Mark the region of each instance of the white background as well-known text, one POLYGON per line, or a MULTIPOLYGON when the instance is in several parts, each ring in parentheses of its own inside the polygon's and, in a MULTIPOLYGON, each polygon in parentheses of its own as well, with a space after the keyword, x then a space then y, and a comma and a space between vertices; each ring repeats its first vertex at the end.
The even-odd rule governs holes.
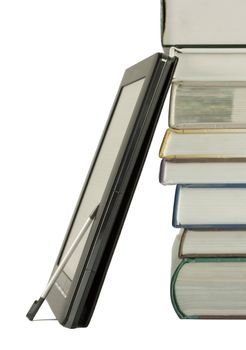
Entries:
MULTIPOLYGON (((90 163, 124 71, 128 67, 162 49, 160 44, 159 1, 147 0, 102 1, 24 0, 20 1, 2 0, 0 4, 0 113, 1 117, 0 138, 1 162, 0 200, 1 210, 1 231, 0 348, 5 349, 49 349, 53 346, 57 349, 79 348, 84 349, 120 349, 135 348, 162 349, 166 347, 189 349, 223 348, 230 349, 244 344, 245 321, 193 321, 179 320, 172 308, 169 295, 171 245, 177 232, 171 225, 174 188, 161 186, 158 181, 159 163, 158 152, 167 123, 167 104, 161 116, 147 160, 106 279, 92 321, 87 329, 67 330, 56 322, 30 322, 24 317, 33 300, 39 296, 47 281, 62 241, 90 163)), ((44 307, 40 312, 39 317, 50 316, 50 310, 44 307)))

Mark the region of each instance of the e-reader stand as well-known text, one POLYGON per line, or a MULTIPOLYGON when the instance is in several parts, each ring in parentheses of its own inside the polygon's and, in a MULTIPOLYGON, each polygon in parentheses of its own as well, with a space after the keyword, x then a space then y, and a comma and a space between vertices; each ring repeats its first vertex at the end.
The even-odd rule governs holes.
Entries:
POLYGON ((67 263, 72 254, 77 247, 86 232, 95 219, 97 211, 99 206, 97 206, 92 212, 87 219, 78 234, 74 241, 57 268, 51 277, 46 287, 38 300, 35 300, 31 307, 26 315, 27 318, 31 321, 33 320, 44 301, 48 295, 50 291, 60 274, 67 263))

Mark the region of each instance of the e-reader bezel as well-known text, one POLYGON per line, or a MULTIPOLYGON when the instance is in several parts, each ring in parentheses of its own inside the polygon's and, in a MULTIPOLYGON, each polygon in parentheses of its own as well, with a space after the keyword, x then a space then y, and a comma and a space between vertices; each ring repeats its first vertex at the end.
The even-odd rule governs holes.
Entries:
POLYGON ((53 272, 57 268, 81 203, 99 154, 101 148, 119 99, 122 89, 126 86, 144 78, 144 82, 139 95, 132 115, 128 125, 129 138, 125 137, 119 151, 110 176, 91 229, 70 287, 68 295, 64 297, 54 285, 47 298, 48 302, 58 321, 63 325, 69 328, 84 327, 88 325, 92 315, 112 256, 142 169, 166 95, 171 82, 177 61, 176 57, 171 58, 159 53, 150 57, 129 68, 125 72, 104 130, 71 220, 63 243, 54 267, 53 272))

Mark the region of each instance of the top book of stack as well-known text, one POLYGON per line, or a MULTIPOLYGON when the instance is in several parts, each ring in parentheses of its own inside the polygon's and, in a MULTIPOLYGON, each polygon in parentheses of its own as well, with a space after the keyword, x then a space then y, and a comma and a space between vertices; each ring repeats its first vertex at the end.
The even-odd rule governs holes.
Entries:
POLYGON ((245 16, 246 10, 246 0, 240 0, 228 1, 222 0, 162 0, 161 19, 161 36, 164 49, 172 46, 181 48, 188 47, 246 47, 246 36, 245 38, 246 26, 245 16))

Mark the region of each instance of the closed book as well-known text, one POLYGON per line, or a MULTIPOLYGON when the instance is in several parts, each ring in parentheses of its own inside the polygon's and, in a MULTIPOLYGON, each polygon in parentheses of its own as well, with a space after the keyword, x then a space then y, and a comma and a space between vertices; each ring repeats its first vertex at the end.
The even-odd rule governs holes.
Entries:
POLYGON ((246 183, 246 159, 231 159, 229 160, 221 158, 216 159, 212 158, 180 159, 164 159, 161 160, 159 176, 159 181, 164 185, 189 184, 225 184, 229 183, 236 184, 246 183))
POLYGON ((246 257, 246 229, 229 229, 218 228, 214 229, 183 229, 180 234, 181 238, 180 242, 178 255, 181 259, 185 258, 210 257, 246 257))
POLYGON ((239 257, 227 258, 229 257, 191 258, 187 257, 182 259, 177 254, 181 240, 180 235, 176 239, 173 247, 172 262, 172 271, 170 292, 173 306, 178 316, 184 319, 246 319, 246 257, 239 257))
POLYGON ((165 134, 160 150, 160 157, 168 159, 201 159, 205 158, 218 159, 222 158, 230 160, 245 159, 246 157, 246 129, 188 129, 180 130, 172 129, 168 129, 165 134))
POLYGON ((173 227, 196 228, 212 228, 217 227, 246 228, 246 184, 235 184, 221 185, 216 184, 212 185, 178 185, 176 189, 173 214, 173 227))
POLYGON ((223 82, 242 83, 246 81, 246 74, 245 65, 246 51, 245 47, 240 49, 230 48, 194 48, 178 48, 172 47, 170 50, 171 55, 175 55, 178 59, 179 62, 175 71, 173 79, 173 83, 188 82, 223 82))
POLYGON ((203 128, 246 128, 246 123, 245 115, 246 107, 246 86, 245 82, 235 82, 227 81, 223 82, 219 81, 175 81, 172 85, 169 113, 169 126, 172 128, 184 129, 203 128))
MULTIPOLYGON (((213 47, 214 51, 219 47, 236 47, 245 46, 245 37, 246 25, 244 17, 246 10, 246 4, 244 0, 234 0, 233 3, 222 0, 207 1, 201 0, 161 0, 162 7, 161 14, 161 30, 162 43, 165 48, 175 46, 179 48, 188 47, 190 50, 194 47, 213 47)), ((230 71, 232 67, 228 66, 226 70, 230 71)))

